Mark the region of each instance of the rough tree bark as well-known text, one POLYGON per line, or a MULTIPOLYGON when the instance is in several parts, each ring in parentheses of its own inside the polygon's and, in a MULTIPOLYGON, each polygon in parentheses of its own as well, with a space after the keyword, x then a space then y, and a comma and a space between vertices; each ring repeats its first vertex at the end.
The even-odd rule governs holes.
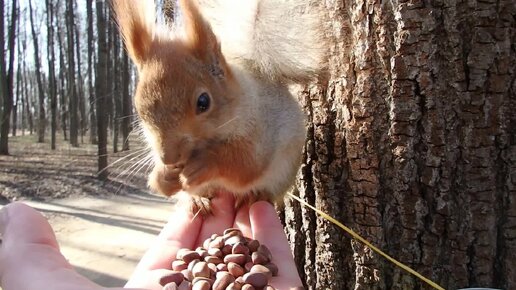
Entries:
MULTIPOLYGON (((331 39, 330 78, 328 84, 309 87, 299 96, 306 110, 309 133, 297 186, 300 196, 354 229, 374 244, 448 289, 477 286, 516 289, 516 132, 516 84, 515 79, 516 7, 513 0, 485 1, 324 1, 329 23, 326 31, 331 39)), ((352 240, 339 229, 292 201, 287 201, 285 215, 286 229, 302 275, 309 289, 430 289, 427 285, 392 265, 364 246, 352 240)))

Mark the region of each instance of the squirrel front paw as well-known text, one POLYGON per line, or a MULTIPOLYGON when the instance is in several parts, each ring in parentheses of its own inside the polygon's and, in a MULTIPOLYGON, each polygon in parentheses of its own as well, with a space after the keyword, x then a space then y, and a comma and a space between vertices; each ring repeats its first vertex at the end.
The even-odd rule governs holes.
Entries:
POLYGON ((149 176, 148 180, 148 184, 151 189, 167 196, 173 195, 182 189, 182 185, 180 181, 179 175, 181 170, 176 168, 172 169, 167 168, 164 164, 156 164, 153 169, 149 176))
POLYGON ((187 191, 211 180, 217 176, 217 168, 214 162, 205 154, 197 154, 189 159, 186 163, 180 175, 181 180, 183 185, 183 189, 187 191))
POLYGON ((211 196, 206 197, 196 196, 191 196, 192 200, 191 208, 191 212, 194 214, 199 214, 202 216, 208 216, 212 214, 211 203, 211 196))

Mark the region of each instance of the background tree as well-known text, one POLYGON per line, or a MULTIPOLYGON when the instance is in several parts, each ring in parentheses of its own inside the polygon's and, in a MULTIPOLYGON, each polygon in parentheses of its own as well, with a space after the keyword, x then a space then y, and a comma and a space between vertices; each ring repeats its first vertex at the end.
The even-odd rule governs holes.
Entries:
POLYGON ((123 151, 129 150, 129 135, 132 129, 131 127, 132 119, 133 114, 132 97, 130 93, 130 75, 131 67, 130 67, 127 53, 124 49, 122 52, 122 113, 121 128, 123 141, 122 148, 123 151))
MULTIPOLYGON (((17 62, 16 79, 16 87, 12 89, 16 89, 16 93, 14 95, 13 105, 12 112, 12 121, 11 125, 12 129, 12 136, 16 136, 17 134, 18 109, 18 104, 20 103, 20 99, 22 94, 21 81, 22 83, 22 69, 21 62, 19 61, 17 62)), ((18 35, 16 38, 17 46, 16 44, 17 56, 19 60, 21 57, 21 51, 20 38, 18 35)), ((18 27, 17 29, 19 32, 19 20, 17 23, 18 27)), ((22 133, 23 135, 23 130, 22 133)))
POLYGON ((54 40, 54 8, 50 0, 46 0, 47 26, 47 40, 48 62, 48 72, 49 91, 51 114, 51 148, 52 150, 56 149, 57 116, 57 95, 55 69, 55 63, 54 40))
POLYGON ((0 32, 2 34, 0 37, 0 47, 2 51, 0 54, 0 92, 2 96, 2 108, 0 132, 0 154, 9 155, 8 144, 8 137, 10 126, 10 119, 13 106, 14 85, 13 87, 14 74, 15 39, 17 23, 17 1, 13 0, 11 4, 11 13, 8 37, 9 58, 7 64, 5 60, 5 53, 4 20, 7 19, 4 15, 4 1, 1 2, 2 7, 1 14, 2 18, 0 22, 1 23, 0 32))
POLYGON ((118 147, 120 123, 122 115, 121 89, 122 83, 122 67, 120 55, 120 38, 116 22, 112 21, 109 24, 109 35, 110 59, 111 63, 110 66, 113 73, 110 89, 111 93, 112 114, 113 150, 114 153, 118 152, 118 147))
POLYGON ((75 47, 76 51, 75 52, 77 60, 77 73, 74 79, 76 83, 76 89, 78 102, 79 122, 79 128, 81 140, 81 143, 84 143, 84 136, 86 131, 87 123, 86 109, 85 100, 85 96, 84 92, 85 86, 83 85, 84 77, 83 79, 81 56, 81 47, 80 27, 76 22, 74 25, 75 40, 76 39, 75 43, 75 47))
POLYGON ((67 109, 69 108, 67 100, 68 100, 66 93, 67 79, 67 70, 65 59, 65 54, 63 30, 62 25, 57 24, 57 31, 59 43, 59 86, 60 112, 61 126, 63 134, 64 140, 68 140, 67 127, 68 129, 67 123, 69 110, 67 109))
POLYGON ((97 137, 95 107, 93 80, 93 60, 94 52, 93 17, 93 0, 86 0, 87 20, 87 57, 88 67, 87 71, 88 77, 89 106, 90 108, 89 112, 90 128, 90 141, 93 145, 97 143, 97 137))
POLYGON ((14 7, 3 1, 4 23, 4 55, 2 68, 6 71, 2 75, 8 83, 2 89, 8 90, 1 94, 0 120, 8 120, 1 123, 3 129, 0 143, 7 149, 9 132, 15 135, 19 125, 23 135, 27 128, 32 135, 33 123, 33 114, 38 114, 37 121, 38 142, 44 142, 48 121, 51 135, 50 148, 56 148, 60 138, 67 140, 74 146, 79 146, 79 133, 83 142, 83 135, 90 131, 89 138, 92 143, 97 143, 96 113, 97 97, 95 82, 99 59, 97 41, 98 34, 105 34, 109 48, 103 50, 107 55, 104 75, 114 81, 105 83, 106 89, 100 98, 104 97, 105 112, 108 132, 114 138, 105 144, 112 143, 114 151, 118 151, 120 138, 124 140, 122 150, 129 150, 129 137, 133 112, 132 103, 132 84, 134 77, 126 55, 121 46, 120 37, 113 21, 109 16, 109 5, 104 5, 105 31, 100 32, 96 26, 95 8, 92 0, 81 2, 70 0, 47 0, 39 2, 32 1, 13 1, 21 7, 20 18, 14 12, 8 13, 14 7), (14 31, 17 27, 21 27, 17 43, 14 31), (16 90, 13 82, 16 74, 16 90), (83 46, 80 42, 86 42, 88 46, 83 46), (8 115, 4 110, 11 111, 8 115), (16 50, 15 43, 19 46, 16 50))
POLYGON ((74 0, 66 0, 66 14, 67 42, 68 76, 68 84, 67 93, 69 97, 70 136, 70 144, 75 147, 79 146, 78 142, 79 122, 79 100, 77 90, 76 79, 74 43, 80 41, 75 39, 74 34, 75 19, 74 14, 74 0))
POLYGON ((44 142, 45 131, 46 127, 45 92, 43 87, 41 65, 38 38, 36 32, 33 7, 32 4, 32 0, 29 0, 29 13, 31 25, 30 24, 33 44, 34 50, 35 74, 36 76, 39 105, 38 108, 39 115, 38 122, 38 142, 44 142))
MULTIPOLYGON (((22 116, 22 132, 24 132, 25 128, 23 125, 25 125, 24 119, 26 119, 29 132, 32 136, 34 128, 33 119, 33 115, 31 110, 32 104, 31 106, 32 100, 30 92, 29 94, 30 85, 29 87, 30 81, 29 74, 27 69, 26 58, 24 57, 20 57, 19 62, 21 59, 22 67, 22 90, 21 88, 22 94, 21 106, 22 116)), ((23 53, 27 52, 27 38, 26 33, 23 33, 23 40, 21 40, 22 52, 23 53)))
POLYGON ((2 99, 2 110, 0 116, 1 125, 0 132, 0 154, 8 155, 8 151, 7 136, 4 136, 2 128, 3 128, 5 122, 9 122, 8 116, 6 116, 6 112, 8 108, 9 103, 8 96, 8 79, 6 66, 5 51, 5 22, 4 0, 0 0, 0 39, 0 92, 2 99))
MULTIPOLYGON (((516 288, 514 265, 516 258, 516 169, 515 56, 516 30, 514 1, 417 1, 387 2, 354 0, 356 1, 325 1, 329 24, 326 30, 331 39, 330 78, 328 83, 308 88, 299 95, 308 116, 309 132, 298 187, 301 197, 348 225, 370 241, 447 289, 479 286, 509 289, 516 288)), ((285 213, 286 228, 301 272, 309 289, 430 289, 414 277, 397 268, 332 225, 294 202, 288 201, 285 213)))
POLYGON ((104 0, 96 0, 96 7, 98 39, 97 45, 98 49, 98 62, 96 66, 96 103, 97 125, 98 147, 98 163, 99 179, 103 180, 107 179, 108 173, 106 169, 108 164, 107 155, 107 118, 106 105, 109 92, 107 82, 107 75, 108 61, 107 57, 108 53, 107 32, 107 23, 104 12, 104 0))

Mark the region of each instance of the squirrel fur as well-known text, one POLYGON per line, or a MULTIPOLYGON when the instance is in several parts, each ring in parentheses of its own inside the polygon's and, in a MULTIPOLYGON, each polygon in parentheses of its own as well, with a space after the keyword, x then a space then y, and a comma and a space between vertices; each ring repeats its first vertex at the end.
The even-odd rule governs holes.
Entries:
POLYGON ((157 25, 154 0, 113 0, 116 16, 128 52, 138 69, 139 78, 134 99, 135 107, 143 125, 145 135, 154 155, 155 166, 149 177, 149 187, 168 196, 184 191, 193 197, 196 209, 209 213, 209 199, 216 190, 223 190, 233 193, 238 204, 260 200, 279 201, 293 183, 299 166, 306 133, 303 114, 299 105, 289 91, 288 84, 315 79, 324 65, 325 48, 316 8, 310 13, 302 13, 303 6, 308 5, 308 0, 293 1, 265 0, 244 1, 218 0, 179 0, 181 17, 171 26, 157 25))

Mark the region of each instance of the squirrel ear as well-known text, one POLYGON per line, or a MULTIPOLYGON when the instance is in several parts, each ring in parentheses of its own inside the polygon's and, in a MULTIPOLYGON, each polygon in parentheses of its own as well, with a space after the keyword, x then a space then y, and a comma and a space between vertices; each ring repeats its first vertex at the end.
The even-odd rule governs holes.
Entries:
POLYGON ((186 44, 194 54, 195 57, 209 65, 211 73, 215 76, 224 77, 228 72, 225 60, 222 54, 219 43, 208 22, 202 16, 194 0, 179 0, 184 19, 186 38, 186 44))
POLYGON ((154 1, 144 0, 113 0, 113 5, 118 25, 124 40, 129 55, 138 67, 140 67, 142 63, 148 56, 152 42, 155 25, 155 6, 154 1))

